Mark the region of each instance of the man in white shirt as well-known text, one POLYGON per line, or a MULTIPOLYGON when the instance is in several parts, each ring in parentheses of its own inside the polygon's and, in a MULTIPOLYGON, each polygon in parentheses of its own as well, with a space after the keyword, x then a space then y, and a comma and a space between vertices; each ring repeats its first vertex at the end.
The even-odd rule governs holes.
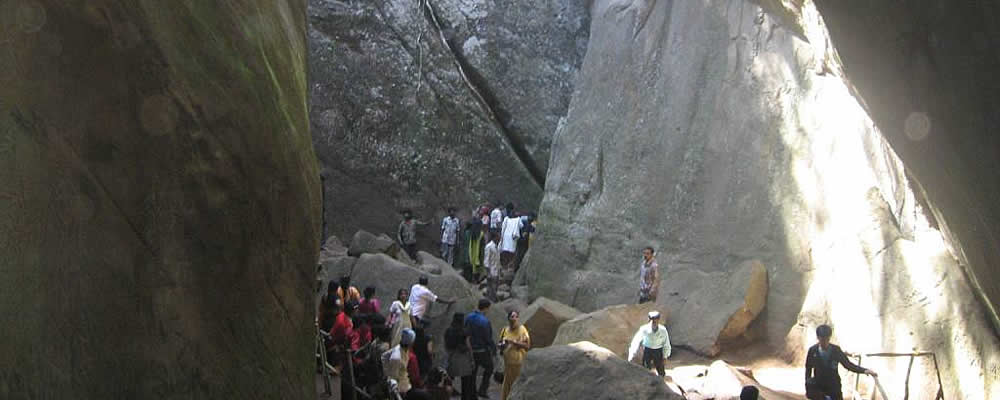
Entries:
POLYGON ((504 217, 503 210, 501 206, 498 201, 497 206, 491 211, 490 216, 490 225, 489 229, 494 230, 499 230, 504 217))
POLYGON ((460 220, 455 215, 456 209, 453 207, 448 207, 448 215, 442 220, 441 227, 441 231, 442 235, 441 240, 441 258, 451 265, 454 265, 454 252, 460 228, 460 220))
POLYGON ((487 296, 491 301, 496 301, 496 288, 497 290, 500 274, 500 253, 498 247, 499 236, 495 231, 491 231, 489 242, 485 247, 484 254, 484 265, 487 270, 487 274, 488 289, 487 296))
POLYGON ((504 219, 501 227, 501 231, 500 235, 501 239, 500 245, 501 263, 505 269, 512 270, 514 267, 515 256, 517 248, 517 241, 520 236, 520 232, 522 227, 522 221, 518 216, 510 215, 504 219))
POLYGON ((659 376, 665 376, 664 364, 664 360, 670 356, 671 350, 669 336, 665 327, 659 324, 660 314, 658 311, 652 311, 648 313, 650 323, 642 325, 638 330, 633 338, 628 351, 628 360, 632 361, 638 351, 641 343, 643 352, 642 365, 647 368, 653 363, 659 376))
POLYGON ((447 304, 455 303, 455 299, 441 299, 426 286, 429 280, 426 276, 421 276, 418 281, 418 284, 413 285, 410 290, 409 303, 411 308, 410 313, 414 327, 418 326, 422 327, 426 325, 428 321, 425 316, 432 303, 436 302, 447 304))

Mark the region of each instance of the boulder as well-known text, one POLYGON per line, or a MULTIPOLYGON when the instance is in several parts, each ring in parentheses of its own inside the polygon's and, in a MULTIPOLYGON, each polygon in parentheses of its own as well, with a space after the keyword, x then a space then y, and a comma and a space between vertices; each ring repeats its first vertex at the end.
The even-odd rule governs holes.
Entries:
POLYGON ((321 264, 325 260, 329 258, 347 256, 348 254, 348 248, 335 236, 329 236, 321 248, 319 260, 321 264))
POLYGON ((652 303, 612 306, 591 313, 583 314, 565 322, 560 326, 552 343, 554 345, 563 345, 581 341, 589 341, 612 351, 622 358, 626 358, 630 341, 641 324, 648 323, 648 312, 655 310, 661 311, 661 322, 669 328, 669 321, 670 315, 667 310, 652 303))
POLYGON ((309 138, 305 1, 281 0, 224 2, 189 0, 162 2, 110 1, 13 1, 0 1, 0 218, 0 274, 0 398, 11 399, 302 399, 314 397, 312 291, 319 251, 321 189, 316 158, 309 138))
POLYGON ((322 270, 321 270, 319 278, 323 283, 324 289, 327 281, 338 280, 344 276, 352 276, 354 267, 358 261, 358 257, 343 256, 326 259, 321 265, 322 270))
POLYGON ((421 265, 425 270, 436 271, 437 274, 461 274, 445 261, 425 251, 417 251, 417 264, 421 265))
POLYGON ((702 272, 690 270, 683 270, 671 275, 669 280, 662 285, 661 292, 682 292, 680 295, 661 298, 659 302, 675 312, 670 331, 672 342, 689 346, 695 352, 710 356, 718 355, 724 342, 739 338, 764 307, 768 291, 767 269, 758 261, 749 261, 743 263, 730 274, 714 273, 707 276, 702 272))
POLYGON ((755 260, 750 262, 737 270, 730 280, 730 292, 738 295, 733 299, 739 304, 736 310, 731 315, 719 333, 718 341, 723 342, 730 341, 744 335, 750 323, 754 321, 766 305, 768 289, 768 281, 767 270, 761 262, 755 260), (742 300, 738 296, 739 292, 744 294, 742 300))
MULTIPOLYGON (((375 286, 377 290, 376 296, 383 304, 388 305, 395 300, 395 296, 398 289, 403 288, 409 289, 416 283, 421 276, 427 276, 429 280, 428 288, 441 298, 462 299, 471 297, 480 298, 472 286, 461 277, 453 274, 431 275, 413 266, 402 263, 384 254, 363 254, 356 263, 351 274, 352 284, 357 287, 375 286)), ((441 304, 434 304, 430 310, 433 314, 435 310, 445 306, 441 304)))
POLYGON ((375 235, 363 230, 358 230, 353 237, 348 252, 350 256, 358 257, 363 254, 372 254, 383 253, 393 257, 397 257, 398 253, 402 253, 397 243, 386 235, 375 236, 375 235))
POLYGON ((581 314, 578 310, 556 301, 544 297, 540 297, 533 302, 530 306, 522 311, 520 317, 521 321, 528 329, 531 336, 531 340, 532 348, 544 347, 551 345, 557 334, 559 327, 565 322, 572 319, 581 314))
POLYGON ((683 400, 682 396, 672 392, 660 378, 638 365, 625 361, 609 350, 589 342, 579 342, 568 345, 557 345, 529 351, 523 364, 520 377, 515 381, 510 398, 512 400, 573 400, 577 399, 608 400, 653 400, 672 399, 683 400))
POLYGON ((748 385, 757 387, 760 392, 760 398, 770 400, 799 400, 803 396, 771 389, 764 386, 754 378, 753 370, 733 366, 721 360, 716 360, 708 366, 700 365, 689 365, 668 370, 667 374, 671 377, 671 384, 683 389, 686 399, 693 400, 738 400, 743 387, 748 385))

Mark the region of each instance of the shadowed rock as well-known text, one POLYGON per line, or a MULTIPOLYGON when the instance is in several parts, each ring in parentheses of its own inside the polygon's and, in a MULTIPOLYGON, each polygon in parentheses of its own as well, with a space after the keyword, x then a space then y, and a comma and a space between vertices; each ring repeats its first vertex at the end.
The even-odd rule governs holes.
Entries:
POLYGON ((312 297, 320 234, 319 172, 309 136, 306 76, 305 1, 284 0, 198 1, 14 1, 0 1, 0 192, 0 316, 0 398, 11 399, 247 399, 308 398, 314 395, 312 297))

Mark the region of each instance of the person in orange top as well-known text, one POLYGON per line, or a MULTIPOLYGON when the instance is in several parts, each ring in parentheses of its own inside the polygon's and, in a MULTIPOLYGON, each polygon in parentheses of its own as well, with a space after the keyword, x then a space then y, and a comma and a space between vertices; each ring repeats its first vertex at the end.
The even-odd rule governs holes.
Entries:
POLYGON ((339 284, 338 293, 344 305, 348 303, 347 302, 352 300, 360 303, 361 298, 361 294, 356 287, 350 286, 350 276, 344 276, 340 278, 339 284))

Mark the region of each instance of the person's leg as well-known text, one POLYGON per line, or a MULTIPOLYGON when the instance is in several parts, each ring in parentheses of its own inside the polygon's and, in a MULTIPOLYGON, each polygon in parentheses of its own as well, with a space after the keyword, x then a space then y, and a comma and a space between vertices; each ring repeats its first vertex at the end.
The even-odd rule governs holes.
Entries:
POLYGON ((506 400, 509 396, 512 386, 518 377, 521 369, 521 364, 505 364, 504 378, 503 382, 502 391, 502 395, 501 399, 506 400))
POLYGON ((440 249, 440 256, 442 260, 446 260, 447 262, 448 256, 448 244, 444 242, 441 242, 440 249))
POLYGON ((493 372, 494 367, 492 357, 488 352, 482 352, 480 353, 475 353, 476 363, 483 368, 483 372, 480 384, 478 390, 478 394, 481 396, 487 396, 488 389, 493 372))
POLYGON ((648 370, 652 365, 652 360, 653 352, 651 349, 643 347, 642 366, 648 370))
POLYGON ((665 376, 665 372, 664 361, 662 355, 662 349, 660 349, 660 351, 658 355, 654 361, 654 363, 658 376, 663 377, 665 376))
POLYGON ((475 375, 461 376, 461 400, 476 400, 476 394, 475 375))

